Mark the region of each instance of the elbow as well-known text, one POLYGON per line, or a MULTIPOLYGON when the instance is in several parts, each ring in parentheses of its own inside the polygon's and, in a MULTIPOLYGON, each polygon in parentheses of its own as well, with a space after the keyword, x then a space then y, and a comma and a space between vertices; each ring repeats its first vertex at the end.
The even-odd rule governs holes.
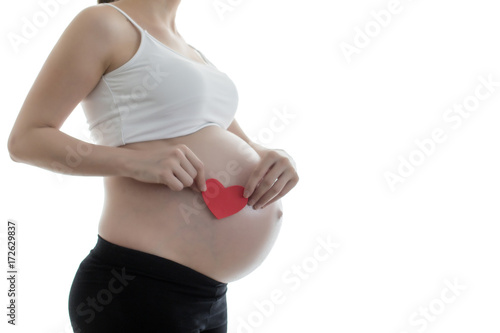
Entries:
POLYGON ((20 162, 19 153, 19 139, 17 135, 12 132, 9 137, 8 139, 7 146, 10 157, 14 162, 20 162))

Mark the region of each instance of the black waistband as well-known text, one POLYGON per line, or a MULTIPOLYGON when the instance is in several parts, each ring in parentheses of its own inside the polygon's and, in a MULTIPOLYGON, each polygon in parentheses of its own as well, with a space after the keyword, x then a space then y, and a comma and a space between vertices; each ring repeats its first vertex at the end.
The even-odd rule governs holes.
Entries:
POLYGON ((215 291, 214 296, 219 296, 224 294, 227 288, 227 284, 213 279, 191 268, 171 260, 151 254, 118 245, 110 242, 98 235, 98 239, 94 248, 91 252, 109 265, 120 267, 126 267, 127 271, 131 272, 133 271, 143 275, 162 280, 173 282, 184 285, 188 285, 197 288, 203 289, 211 293, 215 291))

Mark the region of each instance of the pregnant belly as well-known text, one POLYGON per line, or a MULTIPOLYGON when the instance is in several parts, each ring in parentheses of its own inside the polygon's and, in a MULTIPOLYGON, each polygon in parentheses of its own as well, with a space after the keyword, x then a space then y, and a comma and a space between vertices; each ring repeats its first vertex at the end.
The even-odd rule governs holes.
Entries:
MULTIPOLYGON (((108 241, 127 247, 163 257, 180 263, 221 282, 235 281, 246 275, 259 266, 269 253, 278 235, 281 226, 282 206, 280 199, 262 209, 255 210, 247 205, 237 213, 219 220, 214 217, 204 202, 201 194, 186 188, 181 191, 172 191, 165 185, 145 183, 126 177, 104 177, 105 199, 103 212, 99 226, 99 234, 108 241)), ((131 149, 151 149, 155 145, 186 144, 205 165, 205 178, 216 178, 226 187, 234 185, 244 186, 260 159, 259 155, 245 142, 237 136, 217 126, 208 126, 192 134, 177 138, 129 144, 123 147, 131 149)))

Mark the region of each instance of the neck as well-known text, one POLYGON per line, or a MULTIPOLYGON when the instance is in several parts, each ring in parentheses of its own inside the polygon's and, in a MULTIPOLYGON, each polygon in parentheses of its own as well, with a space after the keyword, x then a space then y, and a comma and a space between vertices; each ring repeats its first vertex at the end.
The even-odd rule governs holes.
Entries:
POLYGON ((134 8, 134 11, 138 13, 154 25, 170 31, 175 34, 178 34, 175 23, 176 12, 181 0, 120 0, 116 2, 126 5, 125 6, 134 8))

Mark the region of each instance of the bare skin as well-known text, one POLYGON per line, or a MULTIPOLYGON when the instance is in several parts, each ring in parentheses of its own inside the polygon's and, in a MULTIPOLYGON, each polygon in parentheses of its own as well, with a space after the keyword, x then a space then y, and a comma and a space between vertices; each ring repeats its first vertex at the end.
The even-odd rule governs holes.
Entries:
MULTIPOLYGON (((292 159, 285 151, 267 149, 250 141, 234 119, 228 130, 213 125, 188 135, 175 138, 133 143, 118 147, 107 147, 83 142, 63 133, 59 129, 75 107, 97 84, 103 75, 125 64, 135 53, 141 41, 139 32, 120 12, 108 6, 98 5, 84 9, 67 28, 49 56, 26 99, 9 138, 8 147, 13 160, 62 173, 104 177, 105 197, 98 233, 105 239, 116 244, 173 260, 222 282, 234 281, 250 273, 263 261, 271 249, 279 233, 283 213, 280 199, 298 183, 298 176, 292 159), (207 178, 216 178, 226 186, 241 185, 249 192, 249 205, 234 215, 218 220, 211 213, 203 202, 200 190, 204 191, 207 178), (68 148, 83 153, 80 163, 68 163, 67 154, 68 148)), ((158 40, 191 60, 204 63, 203 58, 185 42, 175 27, 175 13, 181 0, 121 0, 114 3, 158 40)))

